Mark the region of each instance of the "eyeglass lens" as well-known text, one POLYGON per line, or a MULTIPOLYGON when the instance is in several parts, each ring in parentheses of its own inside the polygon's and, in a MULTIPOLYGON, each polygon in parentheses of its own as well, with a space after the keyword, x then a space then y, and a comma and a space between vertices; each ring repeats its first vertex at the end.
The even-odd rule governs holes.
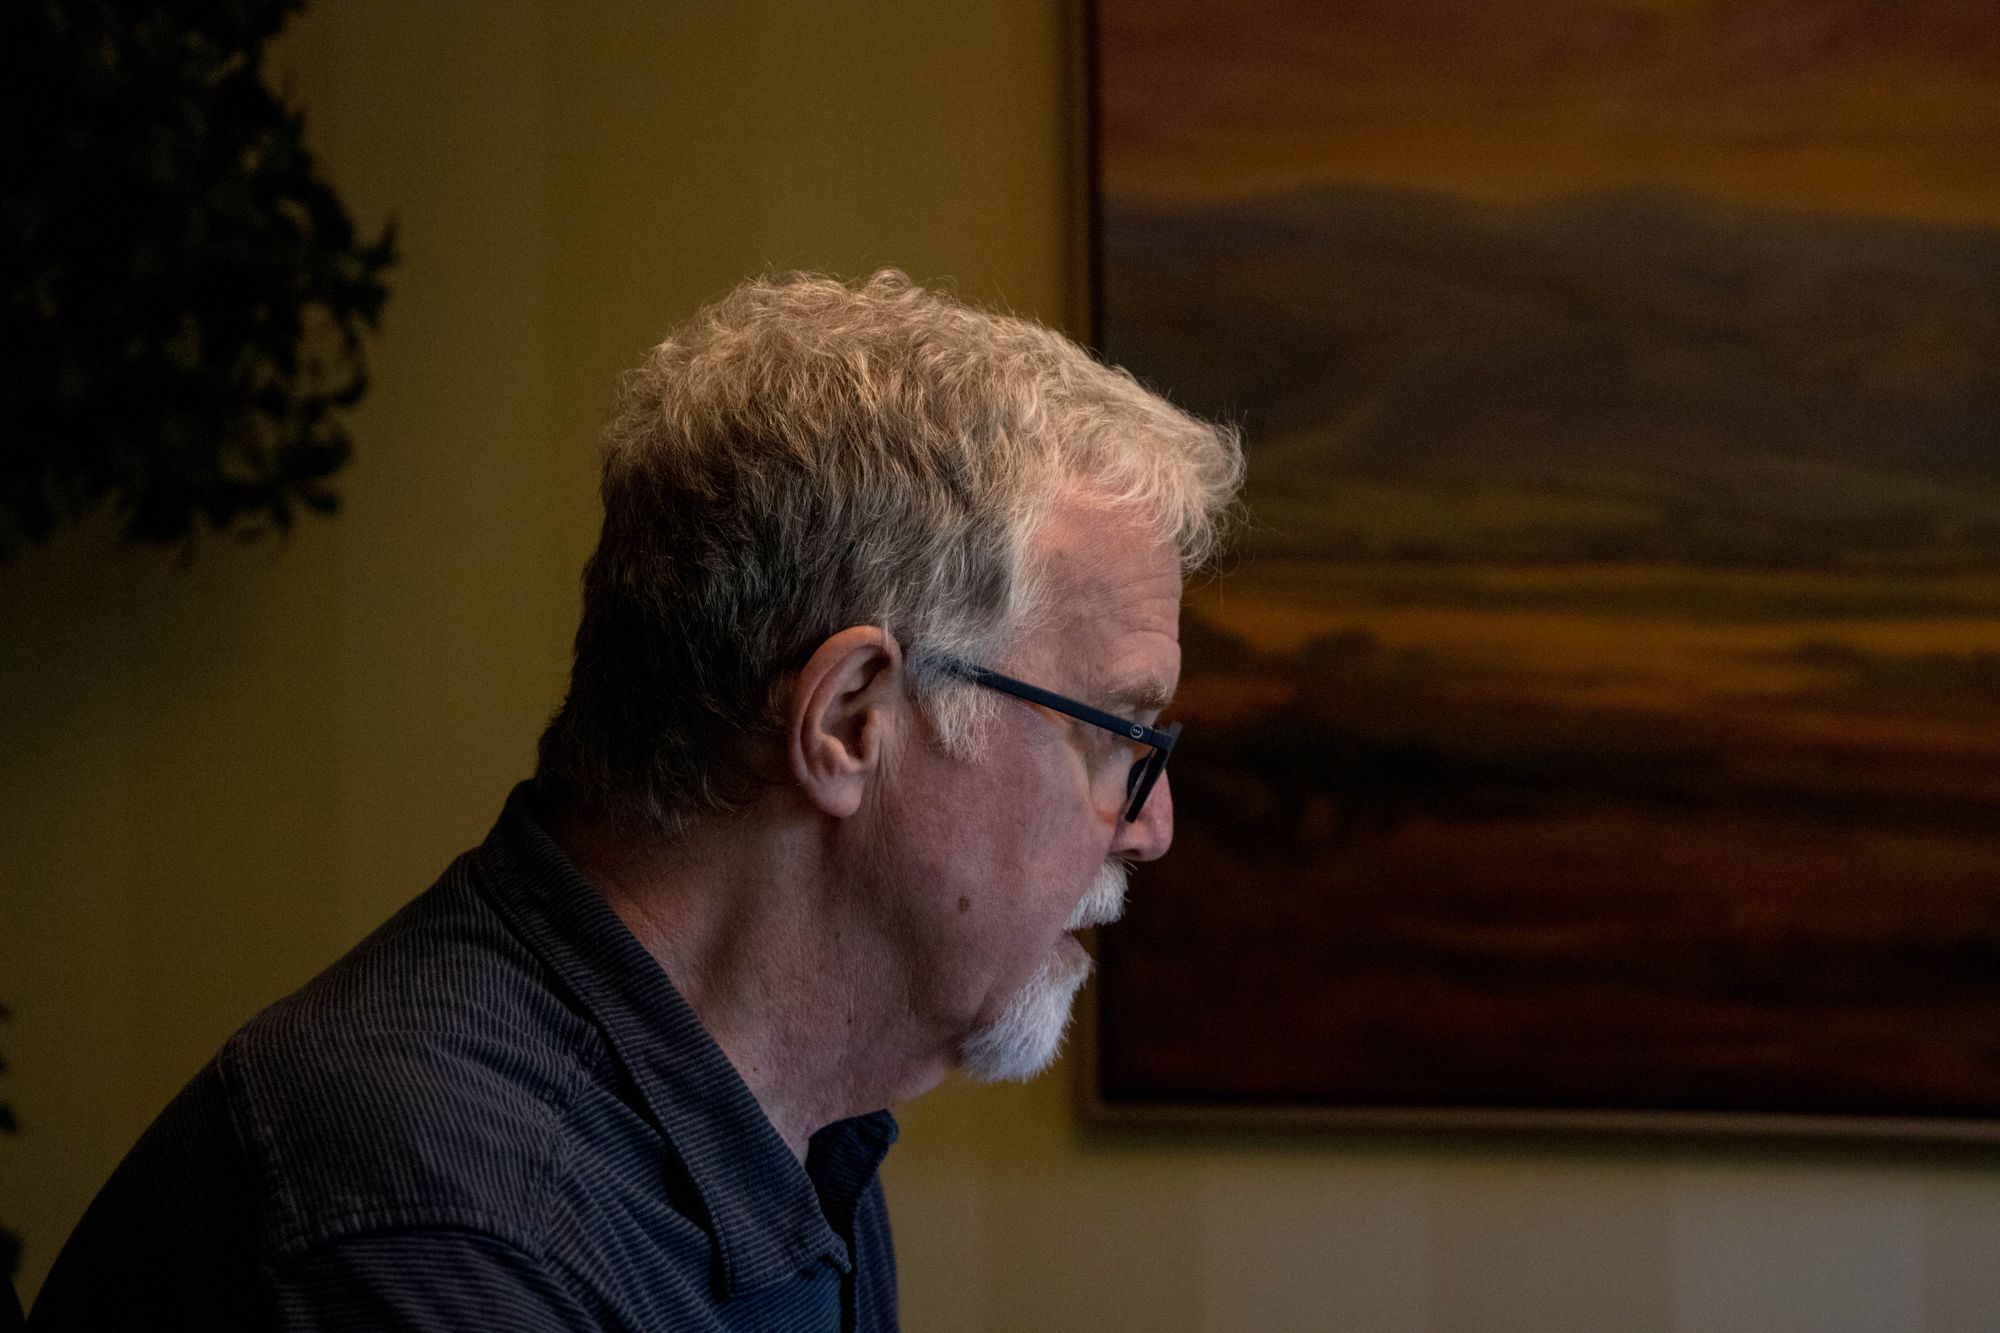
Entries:
MULTIPOLYGON (((1150 793, 1164 769, 1171 752, 1170 748, 1151 749, 1146 756, 1135 763, 1128 774, 1128 804, 1123 816, 1126 822, 1136 822, 1150 793)), ((1176 722, 1168 730, 1169 739, 1177 739, 1180 732, 1180 725, 1176 722)))

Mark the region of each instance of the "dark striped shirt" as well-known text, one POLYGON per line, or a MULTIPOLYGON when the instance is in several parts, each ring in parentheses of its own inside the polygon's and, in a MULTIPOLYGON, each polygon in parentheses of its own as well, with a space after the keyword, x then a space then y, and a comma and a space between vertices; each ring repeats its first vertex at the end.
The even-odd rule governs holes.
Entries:
POLYGON ((562 854, 535 817, 531 785, 522 784, 486 842, 325 973, 242 1028, 169 1106, 120 1165, 63 1250, 31 1314, 31 1328, 554 1329, 866 1331, 896 1328, 894 1260, 878 1168, 897 1131, 886 1110, 840 1122, 815 1134, 803 1169, 666 975, 562 854))

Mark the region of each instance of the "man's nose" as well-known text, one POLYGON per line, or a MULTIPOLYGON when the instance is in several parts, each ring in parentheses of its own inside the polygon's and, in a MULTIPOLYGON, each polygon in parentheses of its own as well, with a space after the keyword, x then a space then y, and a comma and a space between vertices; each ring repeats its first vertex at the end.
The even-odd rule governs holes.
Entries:
POLYGON ((1150 861, 1163 856, 1171 845, 1173 834, 1173 806, 1170 776, 1161 772, 1136 821, 1126 822, 1121 814, 1118 819, 1117 834, 1112 849, 1113 853, 1131 861, 1150 861))

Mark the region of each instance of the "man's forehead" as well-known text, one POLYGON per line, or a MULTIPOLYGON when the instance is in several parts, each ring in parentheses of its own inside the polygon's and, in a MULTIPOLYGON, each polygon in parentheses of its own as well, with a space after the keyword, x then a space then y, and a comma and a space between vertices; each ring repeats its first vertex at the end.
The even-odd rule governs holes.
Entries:
POLYGON ((1172 696, 1178 664, 1178 635, 1182 585, 1177 551, 1139 511, 1073 490, 1061 497, 1040 534, 1041 570, 1055 615, 1041 646, 1046 668, 1058 672, 1102 708, 1122 713, 1164 709, 1172 696))
POLYGON ((1156 618, 1170 612, 1176 619, 1182 589, 1178 553, 1158 529, 1129 508, 1075 499, 1059 504, 1039 535, 1036 562, 1062 598, 1087 600, 1107 616, 1142 607, 1156 618))
POLYGON ((1078 684, 1085 686, 1104 708, 1123 713, 1165 709, 1171 701, 1178 681, 1180 662, 1176 600, 1164 624, 1157 615, 1133 617, 1117 616, 1067 641, 1074 654, 1070 668, 1078 684))

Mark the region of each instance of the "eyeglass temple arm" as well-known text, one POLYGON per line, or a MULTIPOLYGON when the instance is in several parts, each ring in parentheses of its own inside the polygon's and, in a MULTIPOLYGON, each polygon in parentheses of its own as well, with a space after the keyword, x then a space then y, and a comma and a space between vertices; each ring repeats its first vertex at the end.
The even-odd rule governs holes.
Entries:
POLYGON ((1061 695, 991 670, 947 659, 946 664, 951 670, 978 684, 999 690, 1163 751, 1171 752, 1176 738, 1172 732, 1155 728, 1099 710, 1061 695))

